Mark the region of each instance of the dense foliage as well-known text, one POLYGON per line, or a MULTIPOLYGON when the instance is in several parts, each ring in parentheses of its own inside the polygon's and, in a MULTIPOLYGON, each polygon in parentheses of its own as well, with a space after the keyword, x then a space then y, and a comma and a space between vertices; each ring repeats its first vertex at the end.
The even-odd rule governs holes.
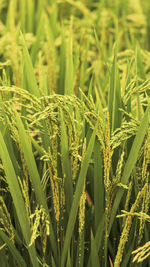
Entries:
POLYGON ((150 115, 150 20, 149 16, 150 4, 148 0, 78 0, 0 0, 0 7, 0 267, 6 267, 47 266, 58 267, 139 266, 150 266, 150 233, 149 228, 150 218, 149 214, 150 194, 150 129, 149 125, 150 115))

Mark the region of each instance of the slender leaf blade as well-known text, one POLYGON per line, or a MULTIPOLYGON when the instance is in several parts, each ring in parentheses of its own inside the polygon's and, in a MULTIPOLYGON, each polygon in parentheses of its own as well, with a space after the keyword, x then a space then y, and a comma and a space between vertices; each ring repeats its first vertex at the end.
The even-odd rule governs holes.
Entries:
POLYGON ((65 264, 67 253, 70 243, 74 227, 78 210, 78 207, 84 184, 88 168, 94 145, 95 141, 95 137, 97 128, 97 126, 96 126, 94 131, 93 132, 90 140, 88 146, 85 157, 83 163, 82 168, 81 168, 77 184, 76 189, 73 200, 72 206, 70 212, 69 218, 67 226, 66 234, 61 258, 61 267, 64 267, 65 265, 65 264))
MULTIPOLYGON (((23 235, 27 245, 29 244, 31 236, 30 228, 28 219, 25 207, 25 204, 22 195, 17 178, 16 174, 13 167, 7 148, 2 135, 0 131, 0 156, 2 160, 6 176, 10 191, 13 201, 16 211, 17 215, 22 231, 23 235)), ((34 266, 39 266, 37 261, 36 254, 34 246, 32 246, 28 248, 32 262, 33 262, 34 266)))
POLYGON ((5 243, 8 247, 13 256, 18 264, 18 266, 26 267, 26 264, 23 258, 19 252, 11 241, 5 233, 0 229, 0 236, 1 238, 5 243))
POLYGON ((63 175, 65 178, 65 183, 64 185, 66 202, 68 213, 69 211, 72 203, 73 195, 73 190, 72 179, 71 168, 69 156, 68 135, 67 137, 67 135, 66 128, 63 116, 63 113, 61 109, 60 110, 61 128, 61 145, 62 163, 62 167, 63 175))
MULTIPOLYGON (((139 151, 143 142, 148 126, 149 122, 149 117, 150 107, 150 103, 149 106, 147 108, 142 121, 139 128, 132 146, 128 159, 125 165, 121 181, 122 184, 127 184, 132 171, 137 159, 139 151)), ((116 195, 112 209, 110 220, 109 228, 109 232, 110 232, 114 219, 122 197, 124 192, 124 189, 120 187, 116 195)))
MULTIPOLYGON (((26 133, 22 122, 17 112, 15 110, 16 117, 16 121, 19 133, 20 139, 21 142, 24 155, 27 166, 30 176, 31 180, 33 184, 33 187, 35 191, 36 198, 38 203, 44 207, 48 215, 50 216, 49 213, 45 195, 42 187, 39 174, 37 168, 36 164, 32 150, 31 145, 29 142, 29 140, 26 133)), ((55 255, 55 259, 57 259, 57 249, 56 242, 52 225, 50 217, 49 216, 50 226, 50 238, 53 251, 55 255)))
POLYGON ((96 244, 92 231, 91 232, 91 267, 96 267, 94 266, 99 267, 100 267, 99 259, 98 255, 98 251, 96 245, 96 244))
POLYGON ((22 33, 21 36, 21 37, 23 45, 23 53, 24 69, 24 74, 23 72, 24 78, 23 76, 24 80, 24 84, 23 85, 25 88, 27 90, 32 94, 38 97, 40 96, 36 80, 32 63, 31 58, 27 49, 26 44, 22 33))

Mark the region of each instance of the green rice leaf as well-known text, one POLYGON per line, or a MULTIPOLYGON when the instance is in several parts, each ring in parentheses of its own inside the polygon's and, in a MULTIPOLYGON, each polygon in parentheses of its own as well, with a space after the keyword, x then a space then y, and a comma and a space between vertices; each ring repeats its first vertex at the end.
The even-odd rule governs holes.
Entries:
MULTIPOLYGON (((73 46, 72 42, 73 44, 72 29, 70 29, 70 32, 68 42, 67 56, 66 63, 66 67, 65 84, 65 94, 68 95, 72 95, 74 92, 74 74, 73 57, 73 46)), ((71 25, 70 28, 72 27, 71 25)))
POLYGON ((138 44, 136 48, 136 59, 137 67, 138 75, 144 80, 146 80, 146 77, 144 67, 142 60, 141 50, 139 44, 138 44))
MULTIPOLYGON (((47 213, 48 214, 49 214, 48 207, 46 201, 46 197, 43 190, 40 179, 36 164, 32 150, 32 148, 26 133, 24 127, 24 126, 17 112, 15 110, 16 117, 16 121, 19 133, 21 143, 25 159, 30 176, 30 178, 32 182, 36 197, 38 204, 42 205, 45 209, 47 213)), ((52 247, 55 257, 56 260, 57 258, 57 251, 56 242, 52 225, 50 217, 49 216, 50 226, 50 239, 52 247)))
POLYGON ((65 86, 65 80, 66 64, 66 41, 65 36, 64 27, 62 24, 61 37, 61 43, 60 58, 60 65, 59 78, 58 93, 63 95, 64 94, 65 86))
POLYGON ((29 32, 33 32, 34 24, 33 25, 34 21, 34 17, 35 3, 33 0, 26 0, 27 6, 27 15, 26 13, 27 17, 27 31, 29 32))
POLYGON ((44 13, 42 13, 40 17, 37 29, 36 36, 36 40, 32 47, 31 52, 31 56, 33 64, 34 66, 37 55, 38 51, 40 48, 41 41, 43 40, 44 36, 44 31, 43 24, 45 23, 44 18, 44 13))
POLYGON ((97 249, 95 240, 91 229, 91 267, 96 267, 94 266, 100 267, 99 257, 98 254, 98 250, 97 249))
POLYGON ((15 259, 17 264, 18 264, 18 266, 26 267, 26 264, 23 258, 19 252, 16 248, 15 246, 4 232, 0 229, 0 238, 4 241, 11 253, 15 259))
MULTIPOLYGON (((103 248, 103 244, 102 239, 104 236, 104 227, 105 219, 106 217, 104 212, 102 216, 100 219, 96 233, 95 237, 95 241, 98 253, 101 247, 101 249, 103 248)), ((86 266, 90 267, 91 258, 91 254, 90 252, 89 260, 88 261, 88 265, 86 266)), ((100 255, 102 256, 101 253, 100 255)))
POLYGON ((68 138, 66 130, 66 128, 63 117, 63 113, 61 109, 60 110, 61 128, 61 145, 62 163, 62 167, 63 175, 65 178, 65 182, 64 184, 66 204, 68 212, 68 214, 72 203, 73 196, 73 192, 72 179, 71 168, 69 156, 68 138))
POLYGON ((24 70, 23 74, 24 84, 23 83, 24 88, 32 94, 38 97, 40 96, 36 80, 32 63, 31 58, 29 54, 28 50, 26 46, 25 40, 22 33, 21 34, 21 38, 23 46, 23 56, 24 66, 24 70))
MULTIPOLYGON (((137 133, 132 146, 129 156, 125 165, 121 181, 121 183, 126 185, 132 172, 134 166, 137 160, 138 154, 142 144, 148 127, 149 121, 150 103, 146 110, 142 121, 140 125, 137 133)), ((118 209, 119 207, 120 202, 124 192, 124 189, 120 187, 116 195, 112 209, 110 221, 109 226, 109 232, 110 232, 112 225, 118 209)))
POLYGON ((65 265, 66 258, 70 243, 77 215, 79 202, 83 189, 84 184, 86 177, 87 172, 89 165, 90 160, 92 153, 95 141, 95 137, 97 128, 97 124, 92 134, 91 138, 89 142, 85 157, 83 163, 79 176, 75 192, 72 205, 70 212, 69 218, 67 226, 66 232, 63 249, 61 259, 61 267, 64 267, 65 265))
POLYGON ((121 109, 121 94, 120 81, 119 74, 117 66, 117 55, 116 46, 114 49, 114 57, 112 66, 111 70, 110 79, 110 86, 108 98, 108 107, 110 118, 110 125, 111 131, 114 131, 115 129, 120 127, 121 123, 121 113, 119 110, 120 107, 121 109))
POLYGON ((100 143, 96 138, 94 149, 94 195, 95 217, 95 231, 97 230, 99 222, 101 218, 103 213, 104 213, 104 186, 102 168, 102 154, 101 150, 100 143))
MULTIPOLYGON (((17 215, 20 225, 26 244, 28 245, 30 241, 31 235, 29 223, 26 211, 25 205, 21 191, 19 185, 17 178, 17 175, 14 170, 11 160, 9 156, 8 151, 6 146, 2 135, 0 131, 0 157, 1 157, 5 172, 10 191, 13 201, 17 215)), ((33 265, 38 267, 39 266, 37 261, 36 254, 34 246, 32 246, 28 248, 33 265)))

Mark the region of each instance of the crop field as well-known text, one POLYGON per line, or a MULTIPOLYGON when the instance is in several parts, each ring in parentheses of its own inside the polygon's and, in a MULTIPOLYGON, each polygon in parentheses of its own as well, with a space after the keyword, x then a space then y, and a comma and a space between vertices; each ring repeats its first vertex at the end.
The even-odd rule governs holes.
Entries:
POLYGON ((0 267, 136 267, 150 267, 150 77, 150 0, 128 0, 0 0, 0 267))

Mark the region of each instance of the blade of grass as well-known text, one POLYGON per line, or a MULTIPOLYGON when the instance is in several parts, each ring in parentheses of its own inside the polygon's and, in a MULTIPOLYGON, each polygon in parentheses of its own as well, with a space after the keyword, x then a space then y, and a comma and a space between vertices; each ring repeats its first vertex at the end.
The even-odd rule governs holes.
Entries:
POLYGON ((65 86, 65 76, 66 68, 65 70, 66 62, 66 45, 65 34, 64 27, 62 24, 61 33, 61 43, 60 58, 60 65, 59 78, 60 76, 59 80, 58 89, 58 93, 63 95, 64 94, 65 86))
POLYGON ((4 108, 3 102, 1 100, 0 103, 2 111, 4 117, 5 127, 3 123, 1 124, 0 122, 0 130, 4 139, 5 143, 7 147, 8 152, 14 168, 15 172, 17 171, 18 174, 18 168, 15 156, 14 155, 13 143, 11 139, 9 128, 7 124, 7 119, 6 114, 4 108))
POLYGON ((52 260, 52 267, 56 267, 55 262, 53 256, 51 256, 52 260))
POLYGON ((119 74, 117 66, 117 49, 115 45, 114 50, 114 57, 112 66, 111 70, 110 79, 110 86, 108 98, 108 107, 110 119, 110 125, 111 131, 114 131, 115 129, 120 127, 121 121, 121 113, 119 110, 120 107, 121 109, 121 98, 120 87, 120 83, 119 74))
POLYGON ((27 31, 29 32, 33 32, 34 28, 34 20, 33 22, 34 17, 35 3, 33 0, 26 0, 27 6, 27 31))
MULTIPOLYGON (((149 121, 150 103, 149 106, 147 108, 142 121, 135 138, 129 155, 128 159, 125 165, 121 181, 121 183, 126 185, 132 172, 132 171, 137 159, 139 151, 143 142, 148 126, 149 122, 149 121)), ((124 192, 124 189, 120 187, 116 195, 114 203, 112 209, 109 226, 109 232, 110 232, 114 219, 122 197, 124 192)))
POLYGON ((37 202, 44 207, 46 211, 49 216, 50 226, 50 239, 53 252, 55 256, 55 261, 57 258, 57 249, 55 237, 53 228, 50 217, 48 207, 46 201, 46 197, 43 190, 40 179, 36 164, 32 150, 29 140, 25 131, 24 126, 17 112, 15 111, 14 111, 16 115, 16 123, 18 128, 20 139, 25 159, 30 176, 31 180, 33 184, 33 188, 34 188, 37 201, 37 202))
MULTIPOLYGON (((2 267, 9 267, 8 262, 8 255, 6 253, 6 249, 5 248, 1 248, 0 251, 1 266, 2 267)), ((4 243, 3 242, 0 237, 0 247, 3 246, 4 243)))
POLYGON ((102 47, 101 46, 100 42, 98 38, 98 36, 95 29, 94 30, 94 34, 96 42, 97 47, 99 52, 102 56, 102 58, 107 69, 110 75, 110 71, 111 72, 108 64, 104 54, 103 51, 102 47))
POLYGON ((66 258, 70 243, 72 235, 74 228, 75 223, 78 210, 78 207, 80 199, 85 181, 86 176, 89 164, 93 149, 95 141, 95 137, 97 128, 97 124, 92 134, 88 147, 86 153, 83 163, 82 168, 81 168, 77 184, 76 189, 73 200, 72 206, 71 208, 68 222, 67 227, 64 243, 61 259, 61 267, 64 267, 65 265, 66 258))
MULTIPOLYGON (((139 46, 137 46, 136 49, 136 84, 137 88, 139 86, 138 77, 141 77, 142 79, 146 79, 146 77, 144 77, 144 73, 145 75, 142 62, 140 50, 139 46)), ((138 116, 138 120, 142 121, 141 120, 142 116, 142 105, 140 99, 140 95, 137 91, 137 102, 138 116)))
POLYGON ((20 4, 21 5, 20 8, 20 14, 21 28, 22 32, 24 33, 26 29, 26 1, 21 1, 20 4))
POLYGON ((30 176, 34 187, 37 200, 39 204, 40 204, 48 211, 47 205, 46 202, 46 198, 42 189, 39 175, 35 161, 31 146, 29 142, 29 140, 27 136, 22 122, 17 112, 15 110, 16 118, 16 123, 18 128, 20 140, 22 145, 22 147, 27 165, 30 176))
POLYGON ((136 59, 137 67, 138 75, 144 80, 146 80, 146 77, 144 67, 142 60, 141 49, 140 50, 140 45, 138 44, 136 48, 136 59))
MULTIPOLYGON (((17 178, 16 174, 13 167, 11 160, 9 156, 7 148, 2 135, 0 131, 0 156, 2 160, 6 176, 10 191, 13 201, 16 211, 17 215, 24 238, 27 245, 29 244, 31 235, 29 223, 27 215, 24 201, 22 195, 17 178)), ((37 261, 36 254, 36 252, 34 247, 33 244, 30 248, 29 246, 28 249, 33 265, 38 267, 39 265, 37 261)))
POLYGON ((125 267, 128 266, 128 263, 131 256, 131 252, 133 251, 134 247, 134 241, 135 243, 134 239, 133 242, 131 244, 129 249, 126 253, 124 258, 123 259, 122 264, 121 262, 121 267, 125 267))
MULTIPOLYGON (((104 232, 104 228, 105 218, 106 217, 105 214, 104 212, 102 216, 100 219, 98 227, 96 233, 95 237, 95 241, 98 253, 100 250, 101 248, 101 251, 104 249, 102 240, 104 232)), ((88 261, 88 265, 86 266, 90 267, 91 258, 91 254, 90 252, 89 260, 88 261)), ((99 253, 102 259, 102 255, 101 254, 103 253, 99 253)))
POLYGON ((38 0, 37 3, 36 17, 36 25, 38 25, 39 19, 40 18, 42 13, 44 10, 44 6, 45 2, 42 0, 38 0))
POLYGON ((28 50, 26 46, 25 40, 22 33, 21 34, 21 38, 23 46, 23 57, 24 65, 23 80, 24 78, 23 84, 24 82, 23 87, 32 94, 38 97, 40 96, 36 80, 33 67, 32 64, 31 58, 29 54, 28 50))
POLYGON ((102 172, 102 156, 101 152, 100 143, 96 138, 95 142, 94 151, 94 201, 95 213, 94 211, 95 217, 95 233, 96 231, 97 230, 100 219, 101 218, 104 211, 104 186, 102 172))
POLYGON ((97 249, 95 240, 91 229, 91 267, 96 267, 94 266, 99 267, 100 267, 99 257, 98 254, 98 250, 97 249))
POLYGON ((12 254, 16 261, 17 264, 18 262, 18 266, 25 267, 26 267, 26 264, 23 258, 19 252, 11 241, 5 233, 0 229, 0 236, 1 238, 5 243, 12 254))
POLYGON ((66 67, 65 84, 65 94, 68 95, 72 95, 74 91, 73 89, 74 83, 74 76, 73 59, 73 53, 72 49, 73 44, 71 43, 73 43, 72 36, 72 22, 71 20, 70 31, 68 42, 67 56, 66 63, 66 67))
POLYGON ((52 0, 50 4, 51 6, 51 15, 49 17, 49 22, 51 29, 53 33, 53 36, 56 37, 57 35, 58 29, 56 28, 58 28, 57 26, 58 22, 57 24, 58 10, 57 5, 55 0, 52 0))
POLYGON ((12 27, 12 24, 14 27, 14 21, 15 17, 16 7, 17 1, 15 0, 13 0, 9 2, 9 5, 7 13, 6 26, 8 31, 10 31, 12 27))
MULTIPOLYGON (((106 87, 108 83, 109 78, 108 74, 109 75, 107 71, 105 79, 107 81, 103 82, 100 80, 100 77, 94 77, 96 78, 96 82, 97 86, 95 90, 96 96, 97 98, 97 92, 98 94, 100 99, 101 105, 102 106, 106 107, 106 101, 104 95, 105 87, 106 87)), ((97 101, 96 104, 98 105, 97 101)))
MULTIPOLYGON (((126 76, 124 88, 124 93, 127 93, 127 89, 131 79, 130 75, 131 77, 130 72, 131 74, 131 67, 133 62, 132 59, 129 63, 128 61, 127 67, 126 76)), ((131 111, 131 99, 130 97, 127 103, 127 112, 130 113, 131 111)), ((128 121, 128 118, 127 119, 128 121)))
POLYGON ((94 76, 93 74, 90 80, 88 91, 88 97, 93 96, 93 86, 94 76))
POLYGON ((79 85, 82 90, 84 91, 84 86, 85 82, 86 72, 88 64, 87 57, 88 59, 89 44, 89 40, 86 45, 86 49, 84 58, 83 58, 80 70, 80 85, 79 85))
POLYGON ((68 255, 67 260, 66 267, 71 267, 72 266, 71 263, 70 251, 68 249, 68 255))
POLYGON ((45 23, 44 18, 44 13, 42 13, 39 20, 37 28, 36 36, 36 40, 32 47, 31 52, 31 56, 33 64, 34 65, 35 63, 37 54, 39 49, 40 49, 40 45, 42 40, 44 37, 44 30, 43 26, 44 28, 43 24, 45 23))
POLYGON ((77 254, 78 252, 76 259, 76 266, 81 267, 85 266, 84 265, 84 256, 85 256, 84 252, 85 248, 84 244, 85 242, 84 238, 85 234, 85 226, 82 230, 82 232, 80 233, 78 249, 77 254))
POLYGON ((66 130, 66 128, 63 117, 63 113, 61 109, 60 108, 60 112, 61 128, 61 144, 62 162, 62 167, 63 175, 65 178, 65 182, 64 187, 65 191, 66 207, 67 205, 68 215, 71 207, 73 196, 72 176, 71 172, 71 168, 69 156, 68 138, 66 130))

